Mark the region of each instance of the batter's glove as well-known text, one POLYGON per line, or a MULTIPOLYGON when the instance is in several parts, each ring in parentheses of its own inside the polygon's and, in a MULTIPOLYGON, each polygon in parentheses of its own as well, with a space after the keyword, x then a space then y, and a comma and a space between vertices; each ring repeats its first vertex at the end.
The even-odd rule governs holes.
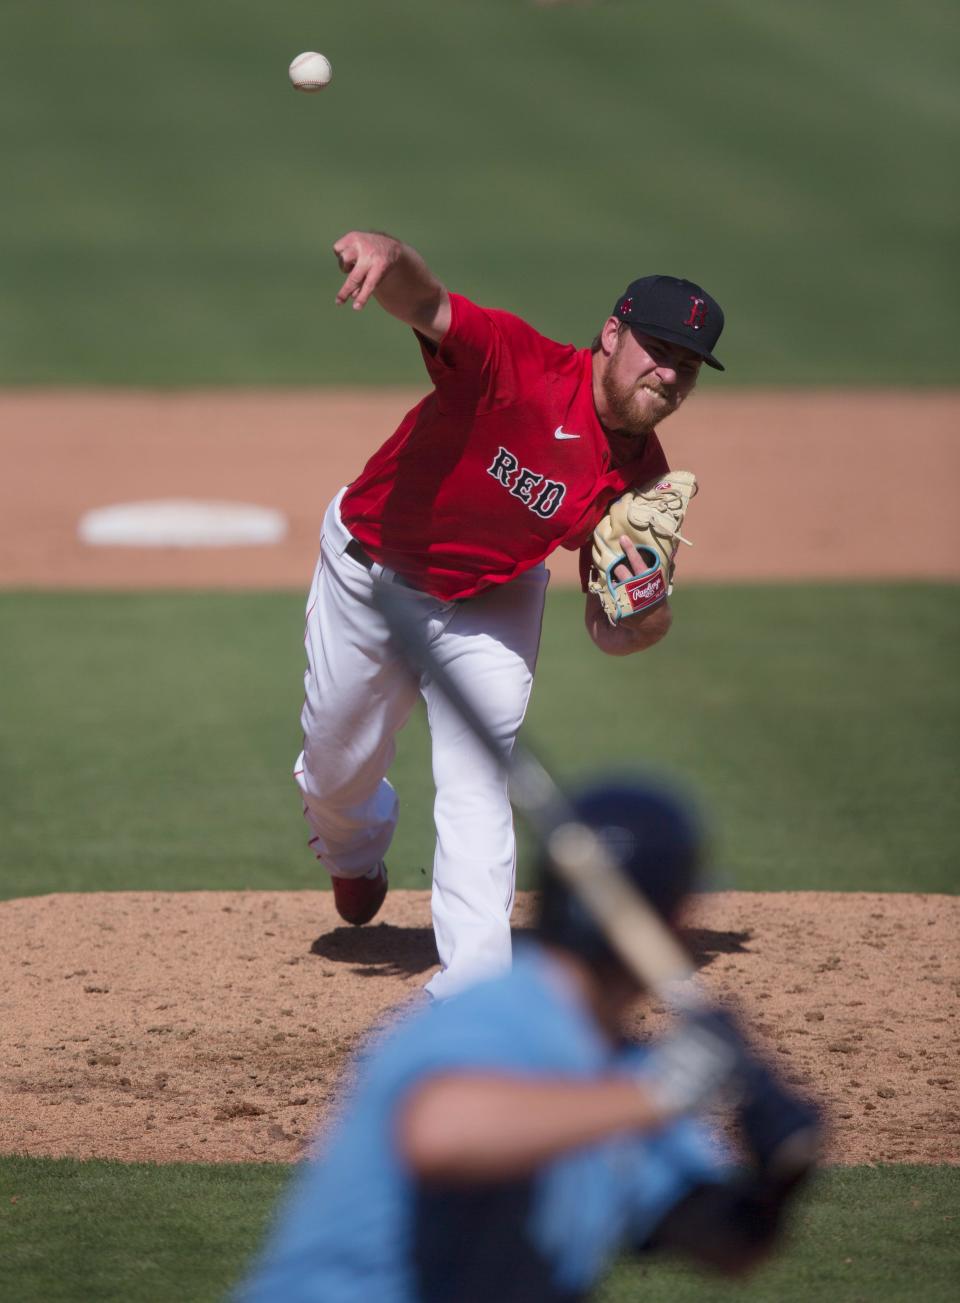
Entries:
POLYGON ((708 1106, 716 1096, 726 1092, 739 1093, 749 1062, 749 1053, 734 1018, 716 1008, 686 1015, 674 1031, 652 1044, 636 1076, 659 1111, 669 1116, 699 1111, 708 1106))
POLYGON ((643 487, 629 490, 614 502, 594 530, 592 548, 592 564, 587 588, 599 597, 610 623, 614 625, 624 618, 641 613, 665 599, 671 593, 676 551, 680 542, 690 544, 680 531, 689 502, 698 490, 695 475, 688 471, 675 471, 643 487), (617 579, 613 572, 619 565, 628 564, 620 540, 625 535, 634 543, 647 568, 624 579, 617 579))

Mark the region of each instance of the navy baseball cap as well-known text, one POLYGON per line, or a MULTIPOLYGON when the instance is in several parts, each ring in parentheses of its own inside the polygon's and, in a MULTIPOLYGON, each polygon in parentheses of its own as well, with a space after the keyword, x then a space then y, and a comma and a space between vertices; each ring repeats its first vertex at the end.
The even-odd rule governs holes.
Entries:
POLYGON ((704 359, 709 366, 720 371, 726 369, 712 354, 723 328, 724 314, 718 303, 699 286, 688 280, 662 275, 651 275, 632 282, 618 300, 611 315, 655 338, 684 346, 704 359))
MULTIPOLYGON (((700 888, 706 845, 699 814, 685 797, 639 775, 621 774, 609 779, 601 778, 570 796, 572 815, 593 831, 619 865, 623 874, 643 896, 656 913, 670 925, 675 922, 688 896, 700 888)), ((572 952, 594 967, 604 966, 616 960, 605 933, 575 892, 555 870, 546 847, 540 853, 538 874, 541 891, 536 931, 543 941, 572 952)))

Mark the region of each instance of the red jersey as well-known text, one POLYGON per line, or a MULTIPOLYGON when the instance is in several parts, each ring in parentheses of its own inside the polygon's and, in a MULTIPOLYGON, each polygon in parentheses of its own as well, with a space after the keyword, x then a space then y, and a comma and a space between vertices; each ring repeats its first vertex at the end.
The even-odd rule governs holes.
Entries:
POLYGON ((669 469, 657 436, 649 434, 637 459, 616 469, 593 400, 591 352, 550 341, 513 314, 482 308, 459 295, 451 294, 452 323, 438 347, 419 341, 434 390, 412 409, 347 490, 341 502, 341 518, 349 531, 376 561, 395 570, 417 587, 445 601, 469 597, 537 565, 560 545, 576 550, 584 544, 609 503, 629 486, 661 475, 669 469))

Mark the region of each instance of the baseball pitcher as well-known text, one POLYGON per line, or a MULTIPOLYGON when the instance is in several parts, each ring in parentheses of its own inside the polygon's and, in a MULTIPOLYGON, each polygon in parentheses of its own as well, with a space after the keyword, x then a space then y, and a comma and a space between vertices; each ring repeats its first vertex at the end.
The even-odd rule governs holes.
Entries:
POLYGON ((509 750, 524 718, 537 659, 547 576, 544 560, 559 546, 580 551, 588 634, 604 654, 638 653, 662 639, 670 625, 669 595, 687 507, 697 487, 692 472, 670 472, 656 430, 693 390, 702 364, 723 369, 712 353, 724 323, 720 307, 700 286, 674 277, 647 276, 633 282, 617 300, 590 349, 554 342, 513 314, 480 306, 446 288, 410 246, 382 233, 353 231, 333 245, 345 278, 336 301, 360 310, 371 299, 412 330, 433 387, 325 511, 319 559, 307 605, 304 745, 295 769, 315 854, 331 875, 337 908, 344 919, 358 925, 373 919, 387 892, 386 858, 398 816, 397 796, 387 777, 396 738, 421 694, 427 706, 436 787, 432 911, 441 968, 426 989, 440 999, 509 966, 516 841, 504 776, 427 676, 415 683, 393 654, 385 624, 370 600, 377 581, 390 583, 402 597, 448 674, 482 702, 496 736, 509 750))

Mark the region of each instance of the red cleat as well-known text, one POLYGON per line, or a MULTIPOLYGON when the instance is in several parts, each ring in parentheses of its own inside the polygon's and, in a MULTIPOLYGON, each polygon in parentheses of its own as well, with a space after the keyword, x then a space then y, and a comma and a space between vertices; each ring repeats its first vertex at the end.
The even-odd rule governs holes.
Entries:
POLYGON ((376 916, 386 896, 388 887, 386 865, 382 861, 366 875, 358 878, 331 877, 335 904, 338 912, 345 921, 355 926, 366 924, 376 916))

